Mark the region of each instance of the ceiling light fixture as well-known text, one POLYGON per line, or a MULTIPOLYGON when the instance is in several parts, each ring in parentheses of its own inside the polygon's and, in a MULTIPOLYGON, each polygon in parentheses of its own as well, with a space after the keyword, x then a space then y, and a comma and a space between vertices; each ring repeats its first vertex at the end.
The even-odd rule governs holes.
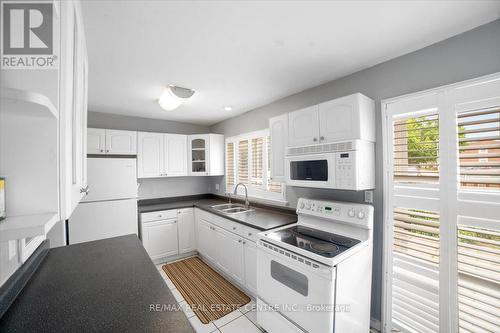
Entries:
POLYGON ((192 97, 195 91, 191 89, 179 87, 172 85, 167 86, 169 87, 165 87, 163 91, 158 100, 159 105, 164 109, 168 111, 171 111, 177 108, 181 104, 187 100, 192 97))
POLYGON ((226 111, 231 111, 234 109, 230 106, 225 106, 224 109, 226 111))

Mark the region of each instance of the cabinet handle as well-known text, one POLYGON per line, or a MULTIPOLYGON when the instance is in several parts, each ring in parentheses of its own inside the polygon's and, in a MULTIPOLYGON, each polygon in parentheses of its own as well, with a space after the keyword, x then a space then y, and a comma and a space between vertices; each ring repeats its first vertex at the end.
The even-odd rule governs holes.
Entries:
POLYGON ((321 136, 320 139, 322 142, 324 140, 324 136, 321 136))
POLYGON ((243 241, 243 244, 246 244, 246 241, 243 241))
POLYGON ((234 225, 232 229, 235 230, 236 230, 236 227, 234 225))
POLYGON ((243 241, 240 239, 237 241, 240 243, 243 241))
POLYGON ((317 138, 313 138, 313 142, 317 142, 317 138))
POLYGON ((252 234, 253 233, 248 233, 248 236, 251 236, 252 234))
POLYGON ((100 152, 104 152, 103 148, 102 150, 101 148, 100 152))
POLYGON ((107 153, 109 153, 109 150, 106 150, 107 153))

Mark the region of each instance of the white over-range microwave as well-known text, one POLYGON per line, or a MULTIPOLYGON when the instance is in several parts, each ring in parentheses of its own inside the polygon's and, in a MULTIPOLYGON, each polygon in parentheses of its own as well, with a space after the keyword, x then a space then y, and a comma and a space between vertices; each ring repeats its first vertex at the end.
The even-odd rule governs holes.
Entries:
POLYGON ((364 190, 373 189, 375 185, 375 169, 374 160, 375 150, 373 142, 361 140, 347 141, 300 147, 292 147, 287 149, 287 155, 285 160, 286 174, 286 184, 290 186, 322 188, 349 190, 364 190))

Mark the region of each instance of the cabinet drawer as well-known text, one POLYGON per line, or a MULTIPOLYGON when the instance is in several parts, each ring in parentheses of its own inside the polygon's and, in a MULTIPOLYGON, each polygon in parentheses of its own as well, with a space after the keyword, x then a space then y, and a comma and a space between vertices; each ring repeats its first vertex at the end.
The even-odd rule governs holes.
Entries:
POLYGON ((141 220, 144 224, 144 222, 148 222, 160 220, 176 218, 177 216, 177 210, 173 209, 174 210, 167 210, 159 211, 144 213, 141 214, 141 220))
POLYGON ((256 242, 257 238, 257 233, 261 232, 259 231, 261 230, 256 229, 246 226, 242 226, 241 234, 240 234, 241 236, 254 242, 256 242))

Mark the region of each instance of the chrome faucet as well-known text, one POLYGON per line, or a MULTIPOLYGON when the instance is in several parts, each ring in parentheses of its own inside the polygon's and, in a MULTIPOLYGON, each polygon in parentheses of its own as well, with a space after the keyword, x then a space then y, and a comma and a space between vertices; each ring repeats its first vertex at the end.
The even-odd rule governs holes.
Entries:
POLYGON ((237 184, 234 189, 234 195, 237 195, 237 189, 239 185, 242 185, 244 187, 245 191, 245 208, 248 209, 249 209, 248 192, 247 186, 243 183, 241 183, 241 182, 237 184))

